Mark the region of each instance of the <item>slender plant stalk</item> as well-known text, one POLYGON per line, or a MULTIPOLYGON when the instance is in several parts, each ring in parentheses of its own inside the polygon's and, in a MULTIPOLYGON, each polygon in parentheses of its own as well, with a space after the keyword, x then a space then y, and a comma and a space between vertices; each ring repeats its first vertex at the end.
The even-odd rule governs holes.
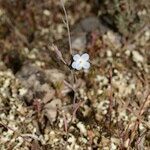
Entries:
MULTIPOLYGON (((67 28, 68 35, 69 47, 70 51, 70 55, 73 56, 72 46, 71 41, 70 29, 69 26, 68 17, 64 3, 64 1, 62 0, 60 0, 64 13, 65 17, 65 21, 64 19, 63 21, 67 28)), ((76 82, 74 73, 71 69, 72 80, 73 79, 72 85, 75 85, 75 81, 76 82)), ((75 106, 76 100, 76 89, 72 90, 74 91, 73 106, 75 106)))
POLYGON ((68 20, 68 16, 64 5, 64 1, 62 0, 60 0, 62 7, 64 12, 65 18, 64 22, 67 28, 68 36, 69 46, 71 57, 73 55, 71 42, 70 29, 68 20))

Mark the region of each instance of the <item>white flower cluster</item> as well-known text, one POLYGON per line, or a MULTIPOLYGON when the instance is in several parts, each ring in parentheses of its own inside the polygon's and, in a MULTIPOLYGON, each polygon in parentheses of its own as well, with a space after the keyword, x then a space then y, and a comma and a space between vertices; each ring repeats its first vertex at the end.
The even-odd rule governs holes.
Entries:
POLYGON ((82 68, 86 70, 88 70, 90 67, 90 63, 88 62, 89 60, 89 55, 86 53, 85 53, 81 55, 77 54, 73 56, 73 60, 74 60, 72 64, 72 68, 76 69, 77 70, 81 70, 82 68))

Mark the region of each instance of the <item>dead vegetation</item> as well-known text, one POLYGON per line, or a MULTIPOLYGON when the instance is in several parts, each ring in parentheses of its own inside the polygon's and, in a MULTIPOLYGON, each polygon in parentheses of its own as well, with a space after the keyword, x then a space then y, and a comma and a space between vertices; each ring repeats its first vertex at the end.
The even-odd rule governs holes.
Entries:
POLYGON ((134 1, 114 0, 111 4, 110 0, 101 1, 97 0, 93 1, 64 1, 66 2, 50 0, 25 1, 15 0, 11 1, 7 0, 1 0, 0 3, 0 149, 3 150, 47 150, 51 149, 56 150, 88 150, 100 149, 107 150, 122 150, 126 149, 131 150, 149 150, 150 148, 150 81, 150 58, 149 45, 150 41, 149 10, 150 6, 148 1, 134 1), (86 52, 90 55, 91 68, 87 72, 81 71, 76 71, 71 68, 72 56, 77 53, 81 54, 86 52))

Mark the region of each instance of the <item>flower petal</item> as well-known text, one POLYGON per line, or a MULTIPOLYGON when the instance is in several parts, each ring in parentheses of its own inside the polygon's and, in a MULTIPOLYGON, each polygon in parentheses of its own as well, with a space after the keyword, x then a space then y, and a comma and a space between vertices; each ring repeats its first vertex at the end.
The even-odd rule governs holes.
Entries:
POLYGON ((85 63, 81 66, 85 69, 89 69, 90 67, 90 63, 88 62, 83 62, 85 63))
POLYGON ((76 67, 77 63, 74 61, 71 66, 72 66, 72 68, 76 69, 76 67))
POLYGON ((81 70, 83 66, 81 65, 83 64, 78 61, 76 61, 76 68, 74 69, 79 70, 81 70))
POLYGON ((85 54, 82 54, 81 58, 85 61, 89 60, 89 55, 87 53, 83 53, 85 54))
POLYGON ((80 65, 76 65, 76 69, 79 70, 83 69, 82 68, 82 65, 78 64, 80 65))
POLYGON ((78 54, 77 54, 73 56, 73 60, 77 61, 77 60, 81 58, 82 57, 78 54))

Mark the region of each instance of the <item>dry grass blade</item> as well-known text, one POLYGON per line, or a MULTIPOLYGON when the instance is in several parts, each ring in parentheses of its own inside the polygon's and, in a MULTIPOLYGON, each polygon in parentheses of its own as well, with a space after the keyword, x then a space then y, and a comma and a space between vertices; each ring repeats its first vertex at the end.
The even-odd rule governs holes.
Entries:
POLYGON ((56 45, 52 44, 52 46, 54 49, 57 55, 62 62, 66 65, 67 65, 67 62, 64 60, 61 52, 56 45))

